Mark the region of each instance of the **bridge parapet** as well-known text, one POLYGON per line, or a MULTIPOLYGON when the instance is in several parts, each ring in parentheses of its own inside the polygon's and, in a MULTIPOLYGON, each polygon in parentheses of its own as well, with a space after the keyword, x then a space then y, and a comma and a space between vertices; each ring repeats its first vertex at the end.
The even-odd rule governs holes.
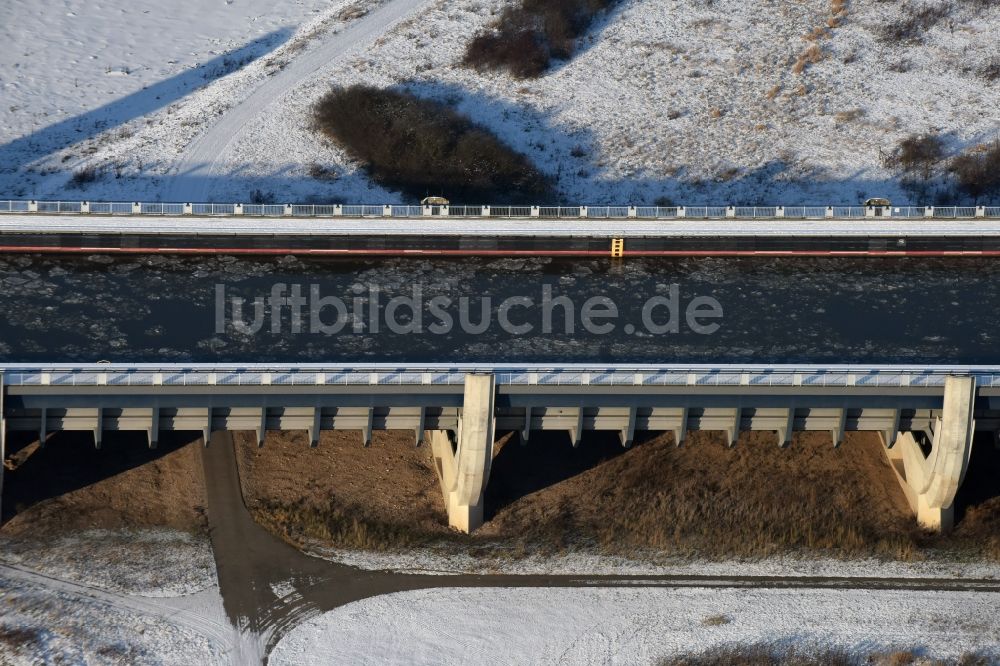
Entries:
POLYGON ((675 219, 679 218, 762 220, 802 219, 860 219, 868 217, 882 217, 944 219, 1000 218, 1000 206, 898 206, 876 207, 831 205, 817 206, 798 205, 748 206, 721 205, 709 206, 576 205, 572 206, 508 205, 455 205, 436 207, 376 204, 291 204, 123 202, 0 200, 0 214, 41 214, 181 217, 192 215, 210 217, 309 217, 387 218, 435 216, 462 218, 497 218, 520 219, 542 218, 607 220, 612 219, 675 219))

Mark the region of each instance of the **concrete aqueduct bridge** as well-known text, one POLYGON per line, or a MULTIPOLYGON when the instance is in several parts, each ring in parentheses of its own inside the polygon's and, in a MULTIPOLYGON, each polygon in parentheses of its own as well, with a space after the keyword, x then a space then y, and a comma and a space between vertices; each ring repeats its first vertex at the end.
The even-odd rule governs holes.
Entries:
POLYGON ((741 430, 775 431, 779 445, 788 446, 794 431, 829 431, 832 446, 838 446, 847 430, 880 432, 886 455, 921 526, 946 532, 953 526, 955 497, 969 464, 974 430, 1000 431, 1000 370, 980 367, 720 366, 586 366, 540 367, 507 365, 394 367, 386 364, 358 365, 235 366, 98 364, 73 366, 6 365, 0 380, 0 432, 21 431, 36 433, 43 444, 52 431, 90 431, 98 448, 106 430, 143 430, 153 448, 163 430, 199 431, 207 444, 213 430, 251 430, 263 446, 266 430, 304 430, 315 447, 322 429, 360 430, 367 445, 374 429, 410 429, 418 446, 428 433, 451 526, 469 532, 483 523, 483 495, 489 479, 495 432, 518 431, 525 443, 533 430, 563 430, 577 443, 585 430, 617 431, 624 447, 631 446, 636 431, 671 431, 679 446, 691 430, 723 431, 734 445, 741 430))
POLYGON ((0 201, 0 253, 134 253, 347 256, 614 256, 905 256, 1000 255, 1000 206, 667 206, 450 206, 246 204, 130 202, 0 201))

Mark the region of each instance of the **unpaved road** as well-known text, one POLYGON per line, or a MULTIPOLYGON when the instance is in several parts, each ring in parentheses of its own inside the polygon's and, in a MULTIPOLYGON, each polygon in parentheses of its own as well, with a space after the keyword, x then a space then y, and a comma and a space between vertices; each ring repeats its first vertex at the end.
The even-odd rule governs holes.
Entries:
POLYGON ((311 78, 320 70, 366 47, 420 7, 429 4, 430 0, 389 0, 364 16, 354 21, 341 31, 326 33, 300 53, 294 56, 286 67, 269 78, 239 103, 230 108, 207 129, 195 138, 180 157, 175 174, 168 183, 164 196, 165 201, 210 201, 210 186, 234 143, 239 139, 253 119, 269 111, 273 104, 300 84, 311 78))

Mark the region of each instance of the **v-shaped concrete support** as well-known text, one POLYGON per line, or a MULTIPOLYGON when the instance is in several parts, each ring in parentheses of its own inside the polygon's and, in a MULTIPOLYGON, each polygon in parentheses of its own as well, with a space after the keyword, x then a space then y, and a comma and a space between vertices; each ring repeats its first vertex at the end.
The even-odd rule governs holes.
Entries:
POLYGON ((447 509, 450 526, 467 533, 481 526, 483 522, 483 498, 491 467, 495 425, 494 398, 495 393, 494 376, 490 375, 467 375, 465 379, 464 401, 454 446, 452 438, 447 431, 432 431, 431 436, 431 445, 447 509))
POLYGON ((973 416, 976 387, 974 377, 948 377, 946 381, 942 416, 937 419, 933 434, 930 454, 926 457, 911 432, 900 433, 892 449, 886 449, 886 454, 920 525, 926 528, 946 532, 952 529, 954 522, 954 500, 966 474, 971 453, 975 423, 973 416))

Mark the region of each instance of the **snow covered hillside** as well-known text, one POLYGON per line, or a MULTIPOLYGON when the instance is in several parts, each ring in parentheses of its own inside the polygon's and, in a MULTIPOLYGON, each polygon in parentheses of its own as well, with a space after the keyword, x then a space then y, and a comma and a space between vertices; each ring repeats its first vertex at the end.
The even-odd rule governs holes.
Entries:
POLYGON ((79 0, 61 0, 58 11, 24 0, 13 0, 0 7, 4 44, 0 65, 5 104, 0 111, 0 198, 169 199, 396 202, 402 197, 373 185, 346 155, 311 129, 311 106, 330 86, 357 83, 407 87, 417 94, 449 102, 523 152, 556 181, 565 201, 588 203, 672 201, 676 203, 855 203, 864 196, 886 195, 901 203, 915 198, 881 162, 901 139, 915 133, 941 134, 950 153, 996 138, 1000 130, 1000 88, 988 75, 1000 56, 1000 4, 962 0, 907 40, 887 40, 884 34, 913 14, 915 7, 898 1, 782 0, 626 0, 594 28, 574 58, 536 80, 519 81, 503 74, 484 74, 459 66, 466 42, 504 5, 498 0, 278 0, 218 0, 204 6, 191 0, 159 4, 104 0, 88 9, 79 0))

